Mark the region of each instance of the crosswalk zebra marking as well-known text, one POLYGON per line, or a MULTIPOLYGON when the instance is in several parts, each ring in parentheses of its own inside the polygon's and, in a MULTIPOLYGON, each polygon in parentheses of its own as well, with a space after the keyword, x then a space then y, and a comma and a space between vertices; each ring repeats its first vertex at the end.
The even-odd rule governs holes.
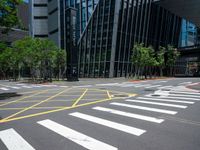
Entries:
POLYGON ((183 105, 179 105, 164 103, 154 102, 148 101, 136 100, 128 99, 124 101, 139 103, 150 104, 164 106, 170 107, 183 108, 183 109, 188 107, 183 105))
POLYGON ((200 94, 199 96, 193 95, 180 94, 173 94, 169 93, 169 97, 170 96, 172 95, 173 96, 185 97, 189 97, 200 98, 200 94))
POLYGON ((101 111, 108 112, 110 113, 119 115, 127 117, 134 118, 147 121, 157 123, 161 123, 165 120, 163 119, 159 119, 152 117, 142 115, 138 114, 130 113, 117 110, 103 107, 93 107, 92 109, 98 110, 101 111))
POLYGON ((118 150, 117 148, 102 142, 97 140, 93 138, 76 131, 67 127, 57 123, 48 119, 46 120, 45 120, 37 122, 39 124, 49 129, 66 138, 86 148, 90 150, 118 150))
POLYGON ((134 135, 139 136, 145 133, 146 131, 147 130, 143 130, 138 128, 133 127, 118 123, 107 120, 100 118, 85 114, 77 112, 73 113, 70 113, 69 115, 82 119, 95 123, 108 127, 121 131, 125 132, 129 134, 133 134, 134 135))
POLYGON ((6 88, 0 88, 1 90, 8 91, 10 89, 6 88))
POLYGON ((24 86, 26 85, 22 86, 24 88, 33 88, 30 86, 24 86))
POLYGON ((174 91, 170 91, 170 93, 177 94, 175 93, 179 94, 183 94, 194 95, 200 95, 200 93, 194 92, 188 92, 174 91))
POLYGON ((158 98, 144 97, 137 97, 137 99, 147 100, 160 101, 172 102, 179 103, 192 104, 194 104, 196 102, 186 101, 175 100, 165 99, 158 98))
POLYGON ((112 102, 114 103, 109 103, 112 105, 121 106, 125 107, 138 109, 143 110, 155 112, 169 114, 174 115, 178 113, 175 111, 167 110, 163 109, 159 109, 155 108, 147 107, 135 105, 130 104, 120 103, 112 102))
POLYGON ((23 137, 18 134, 15 130, 11 128, 12 129, 8 129, 6 130, 0 131, 0 138, 5 145, 8 149, 9 150, 35 150, 27 141, 23 139, 23 137))
MULTIPOLYGON (((195 98, 183 97, 169 96, 164 96, 166 95, 162 96, 162 95, 158 98, 164 98, 171 99, 175 99, 188 100, 196 101, 200 101, 200 99, 195 98)), ((152 97, 154 96, 150 96, 148 97, 152 97)))
POLYGON ((145 87, 146 88, 154 88, 162 86, 163 85, 153 85, 145 87))

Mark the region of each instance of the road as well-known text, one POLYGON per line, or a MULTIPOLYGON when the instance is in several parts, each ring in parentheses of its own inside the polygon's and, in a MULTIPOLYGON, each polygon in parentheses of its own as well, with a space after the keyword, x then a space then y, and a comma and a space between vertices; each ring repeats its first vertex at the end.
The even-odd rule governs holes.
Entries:
POLYGON ((200 150, 200 92, 198 86, 200 78, 168 78, 156 80, 134 81, 120 78, 118 79, 83 79, 78 82, 57 82, 50 84, 32 84, 4 81, 0 81, 0 150, 83 150, 87 149, 92 150, 200 150), (194 85, 196 89, 190 89, 194 85))

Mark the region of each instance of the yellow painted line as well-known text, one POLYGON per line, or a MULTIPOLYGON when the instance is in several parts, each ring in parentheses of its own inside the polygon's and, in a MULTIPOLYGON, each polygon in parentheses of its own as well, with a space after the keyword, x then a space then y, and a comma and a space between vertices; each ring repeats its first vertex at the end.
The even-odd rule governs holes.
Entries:
MULTIPOLYGON (((37 107, 31 108, 31 110, 38 109, 55 109, 62 108, 66 108, 66 106, 56 106, 54 107, 37 107)), ((9 110, 19 110, 26 109, 26 107, 22 107, 20 108, 1 108, 0 110, 4 110, 2 111, 9 110)), ((69 107, 71 107, 70 105, 69 107)), ((3 118, 3 120, 4 120, 4 119, 3 118)))
MULTIPOLYGON (((0 123, 3 123, 12 121, 19 120, 23 119, 30 118, 38 116, 47 114, 61 111, 66 110, 67 110, 80 107, 85 106, 93 105, 99 103, 113 100, 116 99, 114 100, 119 100, 121 99, 119 96, 118 98, 104 99, 96 101, 85 103, 81 104, 71 107, 66 107, 58 109, 46 111, 38 113, 28 115, 14 118, 9 119, 5 120, 4 119, 0 120, 0 123)), ((137 94, 133 94, 131 95, 135 95, 137 94)), ((82 95, 79 97, 80 98, 82 95)))
POLYGON ((109 92, 108 90, 107 92, 108 98, 111 99, 112 97, 109 92))
POLYGON ((47 90, 43 90, 45 91, 35 93, 35 94, 27 96, 25 96, 19 99, 5 103, 0 105, 1 106, 3 106, 14 103, 21 101, 27 98, 34 97, 32 96, 36 95, 49 91, 47 90))
MULTIPOLYGON (((87 103, 81 104, 71 107, 66 107, 58 109, 48 111, 37 113, 24 116, 13 118, 5 120, 4 119, 0 120, 0 123, 10 122, 11 121, 18 120, 22 119, 29 118, 33 117, 47 114, 61 111, 66 110, 67 110, 80 107, 82 106, 86 106, 98 103, 108 101, 113 99, 104 99, 102 100, 96 101, 87 103)), ((117 98, 112 98, 115 99, 117 98)))
POLYGON ((73 103, 72 107, 76 106, 80 100, 81 100, 88 90, 87 88, 80 97, 73 103))
POLYGON ((41 104, 48 101, 49 100, 54 98, 65 92, 70 90, 71 88, 64 90, 61 92, 57 93, 57 94, 50 97, 42 101, 40 101, 40 102, 33 105, 22 110, 7 117, 2 120, 6 120, 17 115, 22 113, 28 110, 41 104))
POLYGON ((109 90, 95 89, 89 89, 91 90, 98 91, 102 91, 106 92, 109 91, 111 93, 115 93, 119 94, 119 93, 128 95, 132 95, 133 93, 122 92, 120 91, 113 90, 109 90))

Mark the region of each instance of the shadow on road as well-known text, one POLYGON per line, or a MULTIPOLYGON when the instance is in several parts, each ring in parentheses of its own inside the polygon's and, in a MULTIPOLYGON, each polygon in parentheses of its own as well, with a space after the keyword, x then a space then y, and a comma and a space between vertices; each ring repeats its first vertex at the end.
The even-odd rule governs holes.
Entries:
POLYGON ((14 97, 18 97, 23 95, 19 94, 18 94, 14 92, 12 93, 0 93, 0 101, 3 100, 14 97))

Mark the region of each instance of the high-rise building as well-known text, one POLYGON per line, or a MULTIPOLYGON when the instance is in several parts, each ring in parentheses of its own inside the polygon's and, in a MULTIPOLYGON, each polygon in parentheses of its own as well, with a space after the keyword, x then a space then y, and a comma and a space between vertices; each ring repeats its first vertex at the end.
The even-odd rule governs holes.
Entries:
POLYGON ((175 46, 178 46, 181 25, 181 18, 170 12, 164 8, 157 4, 158 0, 47 0, 32 0, 31 2, 32 26, 31 35, 35 37, 47 37, 53 40, 59 47, 66 49, 68 56, 68 74, 72 74, 75 72, 81 77, 114 77, 127 76, 134 72, 131 60, 132 49, 135 43, 143 43, 147 46, 152 45, 156 50, 160 46, 166 46, 167 44, 171 44, 175 46))

